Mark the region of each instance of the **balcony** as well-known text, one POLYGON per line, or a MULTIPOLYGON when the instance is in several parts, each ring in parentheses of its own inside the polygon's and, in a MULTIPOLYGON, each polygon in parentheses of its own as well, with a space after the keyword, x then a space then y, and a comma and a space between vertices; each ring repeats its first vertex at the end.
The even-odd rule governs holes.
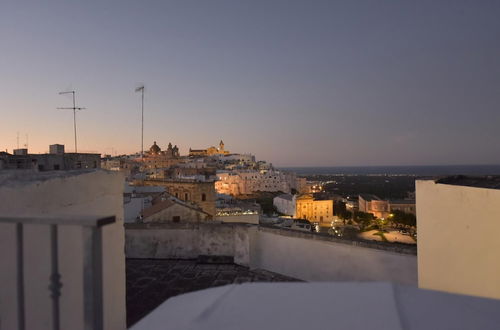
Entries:
MULTIPOLYGON (((102 230, 104 226, 115 223, 115 216, 101 218, 91 217, 64 218, 60 217, 0 217, 0 224, 10 224, 11 230, 15 243, 15 253, 16 297, 12 300, 16 301, 16 320, 11 320, 17 323, 17 329, 22 330, 32 328, 26 326, 27 313, 25 304, 26 298, 26 281, 34 280, 25 271, 26 262, 25 257, 25 250, 33 241, 26 240, 25 229, 31 227, 48 227, 49 245, 45 247, 50 250, 49 260, 38 260, 39 263, 50 263, 50 277, 37 281, 40 286, 47 286, 46 294, 51 297, 51 319, 52 329, 57 330, 61 329, 61 303, 60 298, 65 289, 65 273, 61 274, 59 255, 61 249, 59 236, 61 227, 80 227, 82 238, 81 242, 72 242, 76 244, 82 243, 83 258, 76 261, 83 265, 83 309, 84 329, 92 329, 99 330, 104 328, 103 323, 103 239, 102 230)), ((10 326, 7 319, 6 325, 10 326)))

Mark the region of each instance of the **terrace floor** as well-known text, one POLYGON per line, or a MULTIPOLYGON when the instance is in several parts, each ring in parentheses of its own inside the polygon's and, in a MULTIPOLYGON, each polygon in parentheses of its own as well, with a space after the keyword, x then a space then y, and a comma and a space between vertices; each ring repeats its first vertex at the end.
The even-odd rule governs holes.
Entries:
POLYGON ((263 270, 254 270, 231 263, 225 264, 199 263, 195 260, 158 259, 126 259, 126 287, 127 327, 131 326, 154 309, 168 298, 184 293, 230 284, 249 282, 290 282, 298 280, 278 274, 263 270))

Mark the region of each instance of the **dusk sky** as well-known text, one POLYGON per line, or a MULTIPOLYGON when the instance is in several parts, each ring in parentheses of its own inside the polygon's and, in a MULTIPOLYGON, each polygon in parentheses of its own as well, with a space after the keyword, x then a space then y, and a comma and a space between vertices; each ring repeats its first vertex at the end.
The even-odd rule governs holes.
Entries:
POLYGON ((30 152, 46 152, 50 143, 66 144, 66 151, 74 151, 72 111, 55 109, 71 105, 71 98, 57 93, 74 88, 77 92, 77 105, 88 108, 77 114, 79 151, 107 153, 132 153, 140 150, 140 95, 133 90, 142 82, 146 85, 145 114, 145 148, 155 141, 165 149, 169 141, 178 145, 183 155, 191 148, 204 148, 223 140, 230 151, 253 154, 278 166, 493 164, 500 162, 500 1, 313 1, 138 1, 3 1, 0 5, 0 150, 14 150, 18 131, 22 148, 28 133, 30 152))

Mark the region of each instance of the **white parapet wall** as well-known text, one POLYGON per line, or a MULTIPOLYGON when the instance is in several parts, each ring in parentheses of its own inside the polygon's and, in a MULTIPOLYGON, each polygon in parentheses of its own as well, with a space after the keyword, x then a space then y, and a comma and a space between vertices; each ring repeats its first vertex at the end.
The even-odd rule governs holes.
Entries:
POLYGON ((500 190, 436 183, 430 180, 420 180, 416 182, 418 242, 419 287, 429 289, 500 299, 500 259, 499 255, 500 247, 500 190))
MULTIPOLYGON (((123 214, 123 177, 121 173, 101 170, 90 171, 69 171, 33 173, 18 171, 0 171, 0 216, 5 217, 43 217, 116 216, 116 223, 103 227, 103 283, 104 329, 126 329, 125 290, 125 268, 123 214)), ((26 329, 52 329, 51 301, 49 287, 51 270, 49 226, 35 225, 24 225, 25 298, 26 329)), ((83 283, 83 240, 81 227, 73 226, 59 226, 59 263, 62 285, 60 301, 61 329, 84 330, 83 283)), ((0 273, 0 329, 17 329, 17 313, 15 224, 0 224, 0 257, 2 261, 2 269, 0 273)))
POLYGON ((251 251, 252 257, 252 263, 256 268, 260 268, 307 281, 388 281, 411 285, 417 285, 417 260, 412 247, 402 247, 396 244, 392 247, 388 244, 383 244, 372 242, 367 242, 335 240, 326 237, 298 231, 286 230, 278 230, 271 228, 261 227, 251 251))

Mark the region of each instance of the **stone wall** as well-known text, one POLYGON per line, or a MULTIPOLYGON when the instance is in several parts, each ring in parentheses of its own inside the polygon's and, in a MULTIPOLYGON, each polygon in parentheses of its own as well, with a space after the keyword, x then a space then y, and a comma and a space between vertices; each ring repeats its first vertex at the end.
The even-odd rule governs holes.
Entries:
POLYGON ((214 256, 233 256, 235 263, 246 266, 250 266, 250 240, 257 227, 243 224, 203 224, 187 223, 181 224, 167 223, 149 223, 147 224, 125 224, 126 230, 125 250, 127 258, 168 258, 191 259, 196 258, 201 255, 214 256))

